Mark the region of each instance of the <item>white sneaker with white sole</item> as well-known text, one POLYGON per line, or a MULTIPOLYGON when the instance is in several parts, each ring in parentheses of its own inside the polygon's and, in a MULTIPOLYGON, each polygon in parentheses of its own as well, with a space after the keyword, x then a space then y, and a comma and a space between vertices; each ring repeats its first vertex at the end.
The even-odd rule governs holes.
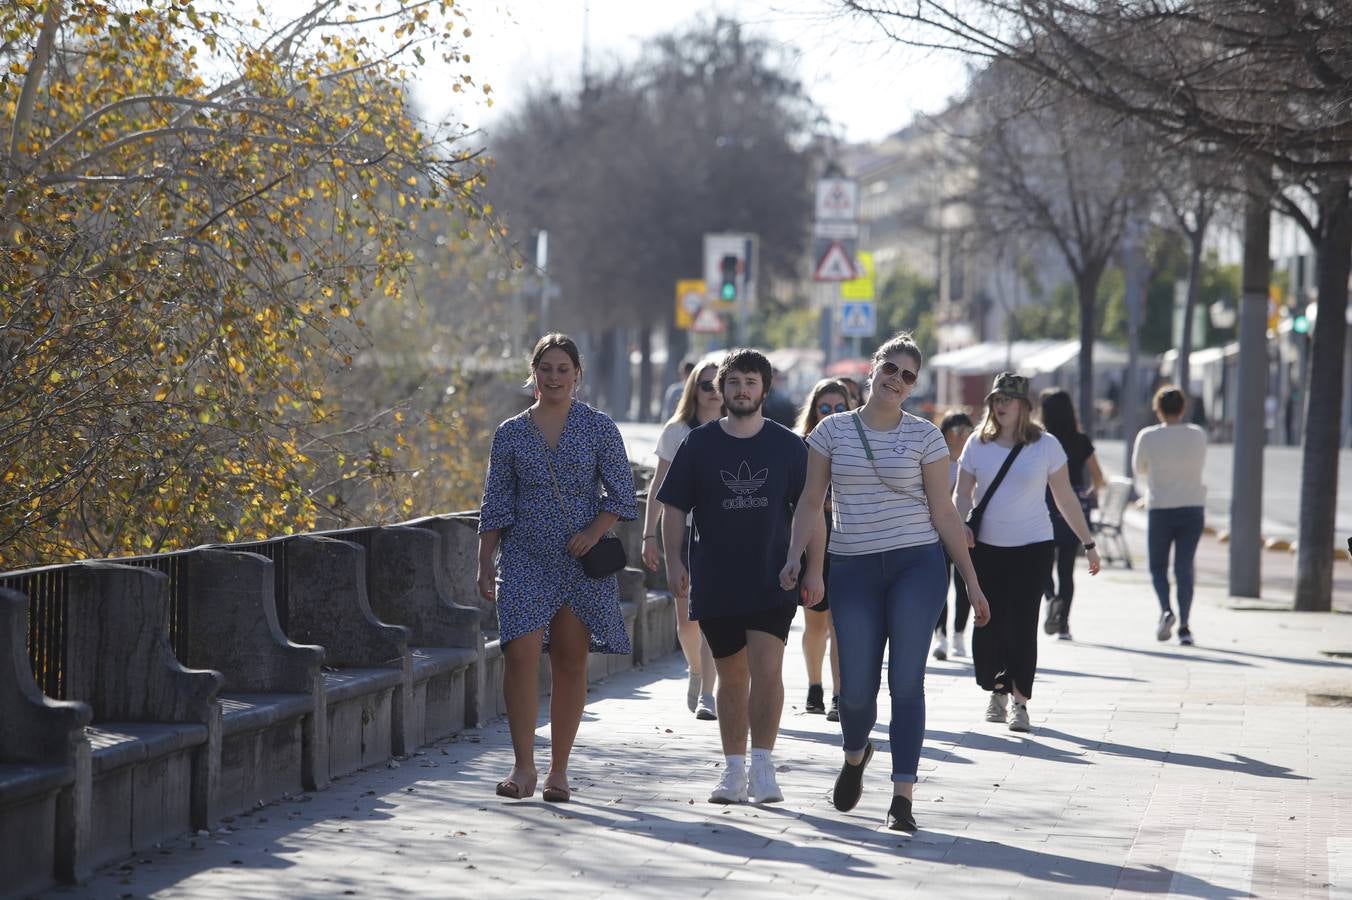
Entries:
POLYGON ((708 802, 718 804, 725 804, 746 803, 748 798, 747 773, 744 767, 726 767, 718 784, 710 794, 708 802))
POLYGON ((1008 713, 1008 695, 996 692, 992 692, 986 712, 986 721, 991 722, 1005 723, 1008 713))
POLYGON ((753 763, 750 768, 748 792, 752 803, 770 803, 781 802, 784 798, 778 784, 772 763, 759 765, 753 763))
POLYGON ((1008 726, 1010 731, 1019 732, 1031 732, 1031 726, 1026 704, 1015 701, 1012 705, 1010 713, 1008 726))

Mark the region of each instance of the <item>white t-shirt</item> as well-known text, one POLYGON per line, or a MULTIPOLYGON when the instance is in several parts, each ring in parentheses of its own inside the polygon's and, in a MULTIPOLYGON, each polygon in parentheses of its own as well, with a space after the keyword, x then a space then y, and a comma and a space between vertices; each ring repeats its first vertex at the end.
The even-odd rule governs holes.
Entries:
MULTIPOLYGON (((1009 469, 984 513, 977 540, 990 546, 1015 547, 1053 540, 1053 529, 1045 498, 1050 475, 1067 464, 1067 457, 1057 438, 1044 434, 1036 441, 1026 445, 1009 469)), ((967 440, 959 460, 960 468, 976 477, 973 508, 980 502, 1012 449, 1003 447, 994 442, 983 443, 976 433, 967 440)))
POLYGON ((948 456, 947 446, 936 425, 905 412, 898 426, 890 431, 876 431, 864 426, 883 484, 867 456, 850 413, 836 413, 822 419, 807 440, 810 449, 831 460, 832 531, 828 551, 840 555, 859 555, 938 542, 922 480, 922 466, 948 456))
POLYGON ((1165 509, 1204 506, 1206 493, 1202 478, 1206 449, 1206 434, 1200 427, 1192 424, 1160 425, 1144 428, 1138 433, 1133 454, 1134 469, 1138 476, 1144 476, 1146 488, 1145 496, 1147 509, 1165 509))
MULTIPOLYGON (((681 444, 692 429, 690 425, 684 421, 674 421, 666 424, 660 433, 655 450, 655 455, 661 460, 665 461, 669 464, 674 458, 676 453, 681 444)), ((650 502, 654 502, 661 485, 653 484, 649 494, 650 502)), ((688 513, 686 517, 686 525, 691 526, 694 514, 688 513)), ((660 518, 657 527, 660 531, 660 518)))
POLYGON ((689 424, 683 421, 667 422, 660 433, 655 451, 658 458, 669 463, 674 459, 676 451, 692 429, 689 424))

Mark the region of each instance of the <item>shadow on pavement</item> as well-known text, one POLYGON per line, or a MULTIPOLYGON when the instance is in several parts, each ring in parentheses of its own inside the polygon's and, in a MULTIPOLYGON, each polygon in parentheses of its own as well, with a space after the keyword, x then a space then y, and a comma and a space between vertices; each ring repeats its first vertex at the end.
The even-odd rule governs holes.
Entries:
POLYGON ((1123 744, 1082 738, 1053 728, 1039 727, 1034 737, 1054 738, 1079 745, 1087 749, 1116 756, 1164 762, 1168 764, 1230 772, 1255 777, 1305 781, 1312 780, 1307 776, 1295 774, 1290 768, 1271 764, 1238 754, 1229 754, 1230 759, 1225 759, 1194 754, 1137 747, 1123 744))
POLYGON ((1304 658, 1268 655, 1246 651, 1209 647, 1202 644, 1188 650, 1160 651, 1097 643, 1082 642, 1081 646, 1147 656, 1164 659, 1209 663, 1218 665, 1251 667, 1257 665, 1253 660, 1322 668, 1344 669, 1352 672, 1352 664, 1332 659, 1304 658), (1216 658, 1205 654, 1217 654, 1243 658, 1239 659, 1216 658))

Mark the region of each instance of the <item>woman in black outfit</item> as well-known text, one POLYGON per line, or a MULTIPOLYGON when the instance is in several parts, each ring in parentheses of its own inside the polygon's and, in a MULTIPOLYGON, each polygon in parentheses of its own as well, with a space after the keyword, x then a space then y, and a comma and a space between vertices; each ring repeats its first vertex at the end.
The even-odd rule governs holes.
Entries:
MULTIPOLYGON (((1058 439, 1067 456, 1067 468, 1071 486, 1079 499, 1087 522, 1091 510, 1097 506, 1097 494, 1106 483, 1091 439, 1080 430, 1070 395, 1063 389, 1054 387, 1043 390, 1040 395, 1040 419, 1045 430, 1058 439)), ((1047 502, 1052 521, 1055 545, 1053 566, 1048 573, 1045 594, 1049 602, 1044 631, 1063 640, 1071 640, 1068 624, 1069 612, 1074 593, 1074 567, 1080 548, 1080 542, 1059 512, 1048 489, 1047 502)))

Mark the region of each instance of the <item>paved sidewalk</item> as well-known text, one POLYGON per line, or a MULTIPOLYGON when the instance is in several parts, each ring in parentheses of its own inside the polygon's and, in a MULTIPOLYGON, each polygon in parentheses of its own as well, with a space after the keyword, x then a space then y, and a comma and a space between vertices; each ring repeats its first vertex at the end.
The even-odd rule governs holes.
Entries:
MULTIPOLYGON (((986 698, 973 684, 967 660, 931 663, 928 678, 928 729, 915 812, 923 830, 912 838, 881 827, 888 800, 888 756, 880 753, 869 770, 864 801, 848 815, 833 810, 828 795, 839 761, 836 726, 801 712, 806 683, 795 629, 786 666, 788 697, 777 755, 785 803, 718 808, 705 802, 720 760, 715 723, 696 722, 684 709, 684 669, 677 656, 594 687, 579 737, 570 805, 495 798, 492 785, 510 768, 505 722, 441 743, 402 763, 341 779, 326 791, 269 806, 206 835, 183 839, 107 870, 84 888, 53 891, 53 897, 287 898, 348 896, 495 897, 679 896, 1018 897, 1347 897, 1352 890, 1352 772, 1347 759, 1352 708, 1318 705, 1352 693, 1352 663, 1320 652, 1352 653, 1352 615, 1233 610, 1221 591, 1203 587, 1193 616, 1199 647, 1156 643, 1154 603, 1144 571, 1079 575, 1070 643, 1042 637, 1040 671, 1031 708, 1035 732, 1025 738, 982 719, 986 698)), ((877 742, 887 738, 885 690, 877 742)))

